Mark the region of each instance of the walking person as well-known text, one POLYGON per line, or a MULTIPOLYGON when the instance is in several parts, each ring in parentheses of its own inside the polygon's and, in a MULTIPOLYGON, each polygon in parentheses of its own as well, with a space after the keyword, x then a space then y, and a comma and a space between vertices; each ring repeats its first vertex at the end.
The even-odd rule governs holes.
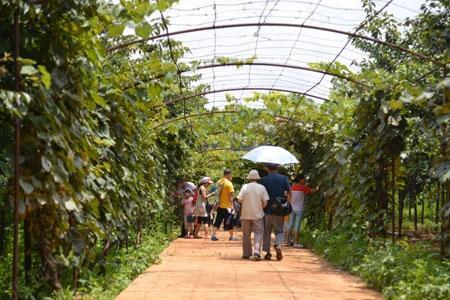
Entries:
POLYGON ((227 220, 230 220, 234 211, 233 199, 234 189, 232 182, 232 171, 229 169, 225 169, 223 173, 223 178, 218 181, 218 191, 217 189, 218 199, 219 203, 218 204, 217 213, 214 224, 212 230, 212 235, 211 239, 214 241, 219 241, 215 234, 223 222, 224 230, 229 230, 229 240, 231 241, 235 240, 233 235, 234 233, 233 226, 232 222, 227 224, 227 220))
MULTIPOLYGON (((272 256, 270 251, 271 245, 271 234, 273 229, 275 235, 275 243, 274 247, 277 260, 281 260, 283 257, 281 247, 283 241, 284 231, 284 217, 275 215, 270 209, 270 204, 265 211, 264 223, 263 250, 266 252, 265 259, 270 260, 272 256)), ((276 199, 286 197, 291 198, 291 193, 290 186, 287 177, 279 174, 277 172, 279 165, 275 164, 266 164, 268 175, 261 180, 261 183, 266 189, 270 198, 269 205, 271 201, 276 201, 276 199)))
POLYGON ((201 180, 197 188, 197 198, 195 202, 194 213, 195 220, 194 238, 202 238, 198 234, 202 223, 204 226, 205 238, 208 238, 209 232, 209 227, 210 217, 208 213, 207 208, 208 198, 215 194, 213 193, 207 194, 207 189, 213 182, 210 177, 205 177, 201 179, 201 180))
POLYGON ((191 188, 187 188, 184 192, 184 196, 182 204, 183 204, 184 212, 184 222, 186 233, 185 238, 189 238, 193 237, 194 233, 194 214, 193 216, 194 208, 194 202, 193 204, 194 198, 193 200, 194 193, 191 188))
POLYGON ((289 245, 299 248, 304 247, 298 243, 300 229, 304 211, 304 206, 305 196, 318 190, 317 189, 313 189, 305 184, 305 177, 302 173, 295 179, 295 183, 291 186, 292 194, 292 198, 291 202, 292 208, 292 212, 290 216, 289 226, 288 227, 286 240, 287 240, 289 245))
POLYGON ((243 186, 237 198, 240 203, 242 203, 241 210, 241 223, 243 234, 243 259, 249 259, 252 254, 253 249, 253 258, 257 261, 261 260, 261 244, 264 232, 264 218, 265 214, 263 209, 266 207, 269 197, 265 187, 257 182, 261 179, 257 170, 251 170, 246 178, 251 182, 243 186), (252 231, 254 235, 254 244, 252 250, 251 235, 252 231))

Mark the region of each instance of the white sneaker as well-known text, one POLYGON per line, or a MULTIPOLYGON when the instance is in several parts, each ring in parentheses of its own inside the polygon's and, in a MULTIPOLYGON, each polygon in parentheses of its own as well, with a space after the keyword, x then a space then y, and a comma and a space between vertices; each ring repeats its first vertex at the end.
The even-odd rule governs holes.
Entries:
POLYGON ((304 248, 304 246, 300 244, 296 244, 295 243, 294 248, 304 248))

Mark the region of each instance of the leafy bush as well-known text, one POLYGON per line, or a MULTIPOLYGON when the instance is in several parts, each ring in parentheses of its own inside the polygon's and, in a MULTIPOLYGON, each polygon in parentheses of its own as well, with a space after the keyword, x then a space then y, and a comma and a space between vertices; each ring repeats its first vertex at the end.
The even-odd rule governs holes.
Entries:
POLYGON ((304 243, 323 256, 333 264, 361 277, 371 286, 382 292, 389 299, 450 299, 450 262, 440 260, 437 250, 435 251, 429 242, 424 242, 413 244, 409 244, 403 241, 394 244, 390 241, 381 239, 369 239, 354 228, 354 232, 348 229, 353 225, 344 225, 332 231, 306 230, 302 237, 304 243))
POLYGON ((112 253, 110 258, 106 263, 106 276, 98 276, 99 269, 90 270, 86 269, 79 275, 83 278, 78 280, 80 285, 75 297, 73 291, 70 286, 54 294, 52 298, 45 299, 94 299, 113 299, 125 288, 129 285, 131 281, 152 264, 159 261, 159 253, 166 247, 169 240, 166 234, 158 232, 151 232, 151 234, 146 234, 143 238, 142 243, 139 247, 126 249, 122 248, 112 253))

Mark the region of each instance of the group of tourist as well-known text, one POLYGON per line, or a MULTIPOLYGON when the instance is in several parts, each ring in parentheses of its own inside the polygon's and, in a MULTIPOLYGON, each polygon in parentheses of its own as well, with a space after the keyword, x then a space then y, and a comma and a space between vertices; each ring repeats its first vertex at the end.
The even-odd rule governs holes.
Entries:
POLYGON ((176 195, 182 196, 181 205, 183 213, 183 223, 181 237, 190 238, 209 238, 209 227, 212 223, 211 241, 219 241, 216 232, 223 225, 224 230, 229 231, 229 241, 237 240, 234 236, 234 226, 236 222, 236 215, 240 215, 239 219, 242 229, 243 252, 242 259, 248 259, 252 256, 254 260, 262 260, 261 249, 266 252, 264 259, 268 260, 272 259, 271 244, 271 233, 275 232, 275 240, 274 249, 277 260, 281 260, 283 256, 281 247, 284 242, 289 246, 302 247, 298 242, 299 232, 303 216, 305 195, 315 191, 306 185, 304 175, 299 175, 291 187, 287 177, 277 173, 278 165, 274 164, 266 164, 268 175, 262 179, 257 170, 251 170, 247 176, 248 183, 243 185, 237 197, 232 183, 232 170, 224 169, 223 176, 217 183, 217 189, 208 190, 213 183, 210 177, 203 177, 197 185, 178 179, 176 195), (281 216, 273 211, 273 202, 282 198, 287 199, 293 211, 287 216, 281 216), (203 237, 199 235, 202 224, 204 231, 203 237), (254 236, 252 247, 251 235, 252 231, 254 236))

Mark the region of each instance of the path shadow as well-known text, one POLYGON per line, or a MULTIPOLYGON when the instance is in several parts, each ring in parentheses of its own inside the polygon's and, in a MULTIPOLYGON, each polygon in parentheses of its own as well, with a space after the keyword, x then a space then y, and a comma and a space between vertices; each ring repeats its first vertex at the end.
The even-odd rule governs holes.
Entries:
POLYGON ((243 259, 242 257, 238 256, 223 256, 218 258, 220 259, 218 260, 233 261, 250 262, 256 262, 252 259, 243 259))

